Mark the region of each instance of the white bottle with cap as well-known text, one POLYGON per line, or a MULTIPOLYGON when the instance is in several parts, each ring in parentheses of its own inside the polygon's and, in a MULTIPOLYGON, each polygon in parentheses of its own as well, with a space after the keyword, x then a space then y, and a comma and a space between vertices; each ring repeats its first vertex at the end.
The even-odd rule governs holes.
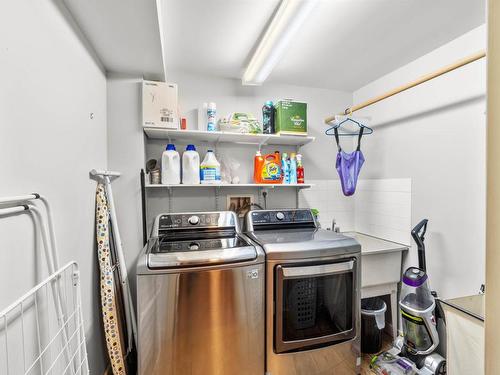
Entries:
POLYGON ((213 101, 208 104, 207 113, 207 131, 215 131, 217 130, 216 117, 216 105, 213 101))
POLYGON ((182 156, 182 184, 200 184, 200 158, 195 146, 192 144, 188 144, 182 156))
POLYGON ((220 164, 217 160, 212 150, 208 150, 203 161, 200 166, 200 179, 202 184, 221 184, 221 179, 220 164))
POLYGON ((162 184, 166 185, 175 184, 180 184, 180 160, 179 153, 177 152, 174 144, 168 144, 165 150, 162 155, 161 170, 161 180, 162 184))

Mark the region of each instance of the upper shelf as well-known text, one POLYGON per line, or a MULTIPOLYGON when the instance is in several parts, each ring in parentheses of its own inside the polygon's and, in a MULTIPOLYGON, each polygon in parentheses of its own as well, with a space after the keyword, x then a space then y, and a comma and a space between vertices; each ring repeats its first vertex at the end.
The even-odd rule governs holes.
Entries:
POLYGON ((181 130, 177 130, 154 128, 144 128, 144 131, 149 138, 156 139, 183 140, 192 140, 202 142, 210 142, 215 143, 220 142, 246 144, 269 145, 279 145, 302 146, 315 140, 315 137, 310 136, 292 135, 260 134, 252 134, 234 133, 217 131, 181 130))

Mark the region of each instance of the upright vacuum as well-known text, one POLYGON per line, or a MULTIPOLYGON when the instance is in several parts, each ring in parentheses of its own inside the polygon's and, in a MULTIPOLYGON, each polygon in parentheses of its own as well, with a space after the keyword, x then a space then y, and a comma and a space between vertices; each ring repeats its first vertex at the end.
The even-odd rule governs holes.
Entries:
POLYGON ((446 363, 442 349, 443 345, 440 346, 440 336, 444 338, 445 328, 443 315, 436 302, 435 293, 431 292, 426 266, 424 236, 426 232, 428 220, 424 219, 414 227, 411 233, 418 249, 418 267, 410 267, 403 274, 402 286, 399 304, 402 324, 402 335, 395 340, 391 349, 373 358, 371 366, 378 374, 389 375, 436 375, 446 374, 446 363))

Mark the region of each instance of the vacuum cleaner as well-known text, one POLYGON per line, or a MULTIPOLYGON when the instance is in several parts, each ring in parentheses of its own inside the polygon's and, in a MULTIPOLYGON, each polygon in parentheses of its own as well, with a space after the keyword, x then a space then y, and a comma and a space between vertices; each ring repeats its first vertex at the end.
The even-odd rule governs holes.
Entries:
POLYGON ((395 340, 391 349, 373 358, 370 367, 379 374, 386 375, 441 375, 446 374, 446 360, 441 354, 445 354, 442 349, 445 345, 440 345, 440 336, 444 339, 444 315, 436 303, 436 294, 431 291, 426 266, 424 237, 427 228, 428 220, 424 219, 414 227, 411 233, 418 249, 418 267, 411 267, 404 271, 399 305, 401 317, 403 334, 395 340))

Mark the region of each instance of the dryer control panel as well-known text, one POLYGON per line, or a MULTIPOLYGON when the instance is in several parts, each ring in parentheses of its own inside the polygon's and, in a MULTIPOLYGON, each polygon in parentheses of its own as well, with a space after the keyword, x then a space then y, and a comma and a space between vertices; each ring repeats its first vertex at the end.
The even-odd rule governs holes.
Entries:
POLYGON ((247 227, 255 228, 280 225, 278 226, 309 227, 316 227, 316 222, 310 209, 289 209, 285 210, 261 210, 251 211, 247 216, 247 227))

